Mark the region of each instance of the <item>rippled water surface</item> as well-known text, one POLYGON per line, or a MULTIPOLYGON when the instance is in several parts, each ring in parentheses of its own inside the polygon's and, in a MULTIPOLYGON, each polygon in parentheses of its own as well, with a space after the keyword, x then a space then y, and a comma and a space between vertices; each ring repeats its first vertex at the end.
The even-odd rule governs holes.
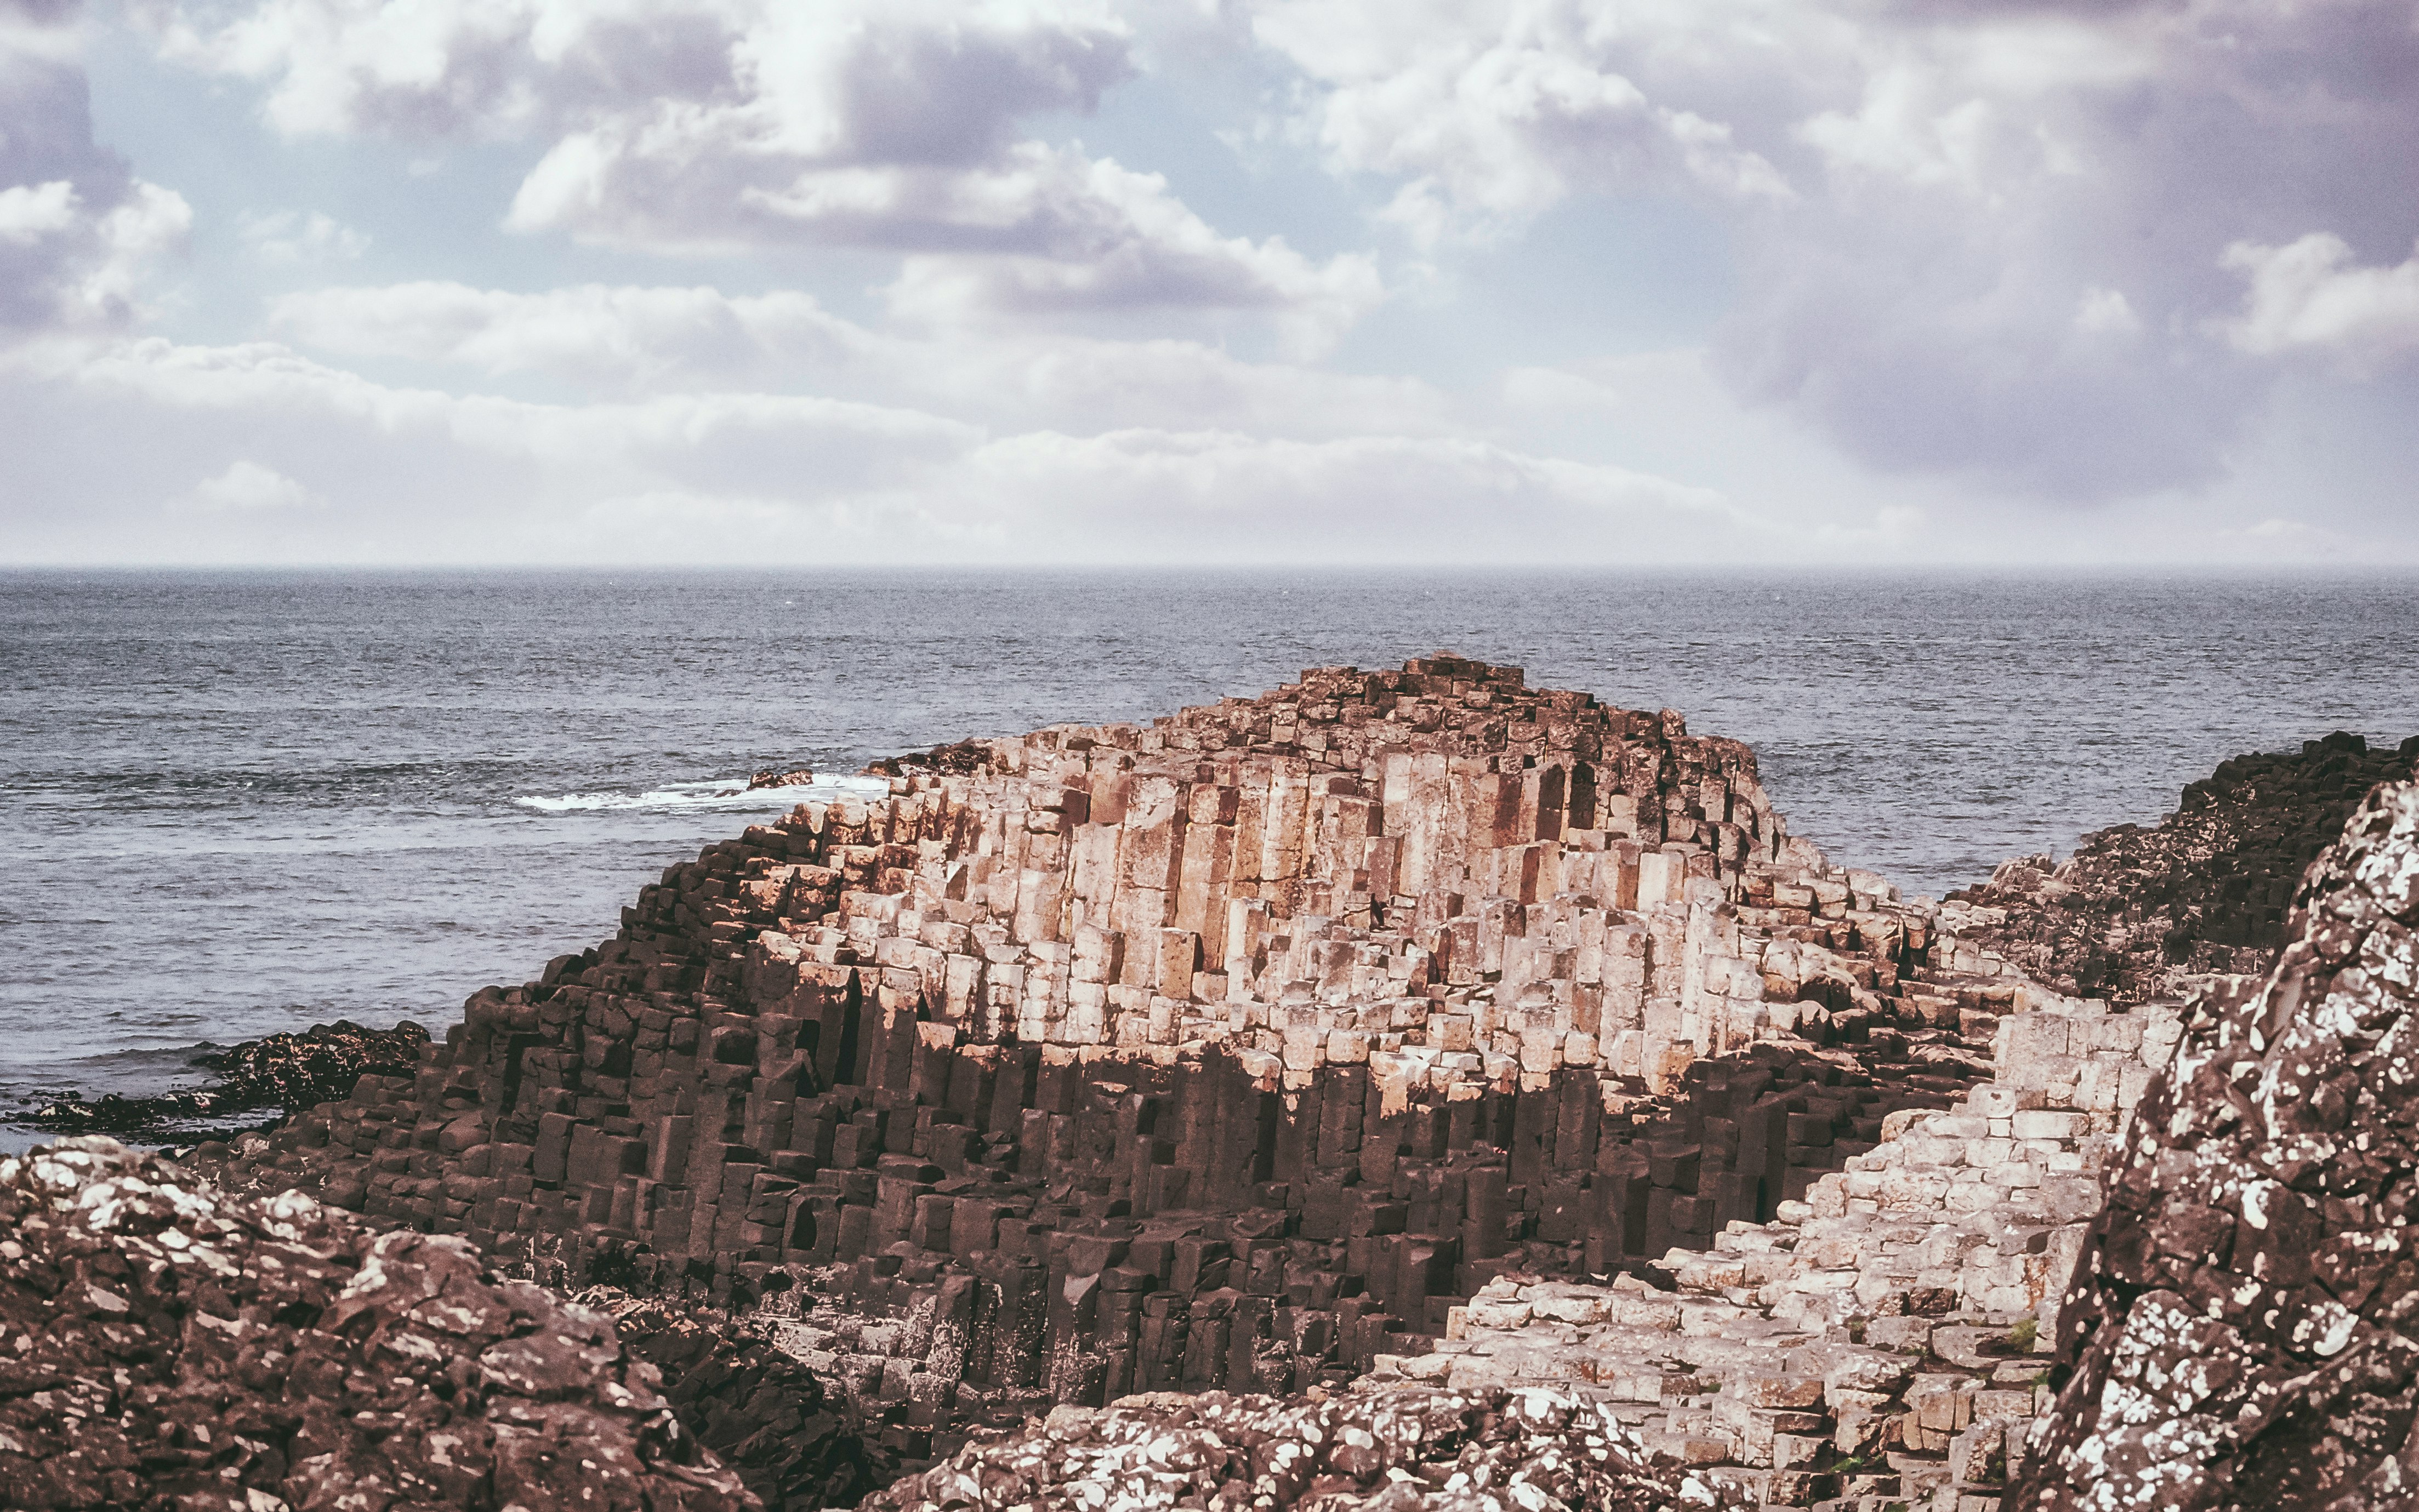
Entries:
POLYGON ((2339 727, 2394 740, 2419 728, 2419 579, 1324 574, 2 575, 0 597, 0 1107, 37 1090, 149 1088, 180 1074, 191 1047, 330 1019, 450 1021, 466 994, 609 934, 623 904, 661 868, 796 798, 726 793, 764 766, 854 771, 871 756, 1055 722, 1134 718, 1284 682, 1312 664, 1389 664, 1441 648, 1527 666, 1533 683, 1581 687, 1624 706, 1683 709, 1695 730, 1747 739, 1793 828, 1923 893, 1976 879, 2004 855, 2057 848, 2111 821, 2155 821, 2182 785, 2237 751, 2283 748, 2339 727))

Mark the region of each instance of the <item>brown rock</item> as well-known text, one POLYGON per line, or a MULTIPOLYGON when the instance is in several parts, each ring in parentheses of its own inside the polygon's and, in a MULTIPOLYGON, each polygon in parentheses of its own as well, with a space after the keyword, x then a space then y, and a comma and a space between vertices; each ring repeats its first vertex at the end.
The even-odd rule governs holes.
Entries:
POLYGON ((2398 784, 2371 793, 2295 894, 2291 942, 2263 985, 2203 1001, 2171 1066, 2138 1108, 2125 1159, 2077 1266, 2061 1318, 2062 1392, 2010 1494, 2011 1508, 2406 1506, 2419 1491, 2418 1275, 2405 1225, 2419 1206, 2419 1160, 2411 1133, 2419 1095, 2419 785, 2398 784))
POLYGON ((183 1168, 94 1137, 0 1160, 0 1497, 22 1508, 313 1508, 618 1509, 622 1512, 735 1512, 760 1504, 677 1421, 654 1368, 624 1351, 609 1319, 527 1284, 497 1281, 462 1240, 401 1231, 379 1234, 304 1197, 231 1198, 183 1168))

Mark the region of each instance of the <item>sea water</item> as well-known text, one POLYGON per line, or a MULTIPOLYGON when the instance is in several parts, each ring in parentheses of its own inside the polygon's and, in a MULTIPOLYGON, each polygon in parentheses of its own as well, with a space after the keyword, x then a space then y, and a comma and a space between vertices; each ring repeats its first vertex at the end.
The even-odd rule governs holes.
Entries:
POLYGON ((1793 830, 1921 893, 1978 881, 2007 855, 2070 848, 2081 833, 2119 821, 2156 822, 2184 785, 2238 751, 2289 748, 2340 727, 2392 741, 2419 729, 2419 578, 2314 577, 1310 573, 50 573, 0 575, 0 1145, 24 1143, 7 1112, 57 1090, 148 1091, 187 1079, 193 1049, 336 1018, 450 1024, 468 993, 610 936, 622 906, 666 866, 797 802, 798 791, 745 791, 762 768, 852 774, 872 756, 1053 723, 1136 719, 1280 684, 1313 664, 1386 665, 1440 649, 1526 666, 1533 685, 1580 687, 1623 707, 1682 710, 1693 731, 1745 739, 1793 830))

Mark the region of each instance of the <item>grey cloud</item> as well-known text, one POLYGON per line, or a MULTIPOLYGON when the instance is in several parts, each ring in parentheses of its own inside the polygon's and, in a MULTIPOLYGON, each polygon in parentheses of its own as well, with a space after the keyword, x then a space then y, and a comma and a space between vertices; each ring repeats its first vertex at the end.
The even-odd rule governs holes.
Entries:
POLYGON ((837 112, 850 134, 832 156, 843 161, 969 167, 993 160, 1011 144, 1013 125, 1024 116, 1046 111, 1092 112, 1106 89, 1132 75, 1124 38, 1096 29, 1061 27, 1018 30, 868 29, 832 78, 844 101, 837 112))
MULTIPOLYGON (((0 328, 23 329, 51 326, 61 318, 63 298, 107 252, 96 219, 127 202, 134 186, 124 160, 97 145, 93 138, 86 79, 79 65, 0 44, 0 195, 40 196, 47 206, 67 201, 67 214, 21 227, 15 236, 0 235, 0 328), (64 183, 65 192, 47 188, 64 183)), ((122 308, 98 312, 103 315, 123 314, 122 308)))
POLYGON ((1866 463, 1895 471, 1957 474, 2004 491, 2084 502, 2207 482, 2268 401, 2276 365, 2248 359, 2217 331, 2246 299, 2246 274, 2226 255, 2239 242, 2283 247, 2315 232, 2340 236, 2359 267, 2398 265, 2419 236, 2419 29, 2407 0, 2051 3, 2047 0, 1903 0, 1771 8, 1710 0, 1682 12, 1611 11, 1573 0, 1542 0, 1484 16, 1387 70, 1337 77, 1327 59, 1378 55, 1401 38, 1397 15, 1377 0, 1263 0, 1277 19, 1259 32, 1304 69, 1325 141, 1400 103, 1424 59, 1461 57, 1459 76, 1418 84, 1433 114, 1467 113, 1472 129, 1436 124, 1344 165, 1443 192, 1456 212, 1483 225, 1506 192, 1544 188, 1516 208, 1575 191, 1671 187, 1670 166, 1595 145, 1595 177, 1567 165, 1588 159, 1596 125, 1566 112, 1507 109, 1501 57, 1545 45, 1579 79, 1627 81, 1645 107, 1727 128, 1728 145, 1785 176, 1791 193, 1745 200, 1703 194, 1703 210, 1733 229, 1741 278, 1737 307, 1717 335, 1719 364, 1739 393, 1804 413, 1866 463), (1360 50, 1333 42, 1340 13, 1355 15, 1360 50))

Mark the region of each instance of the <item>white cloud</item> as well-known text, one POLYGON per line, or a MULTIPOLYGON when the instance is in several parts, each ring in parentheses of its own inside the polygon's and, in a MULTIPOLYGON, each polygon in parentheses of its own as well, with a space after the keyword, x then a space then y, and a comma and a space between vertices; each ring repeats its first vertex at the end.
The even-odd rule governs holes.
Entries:
POLYGON ((359 259, 371 244, 367 235, 340 222, 324 212, 286 210, 268 213, 247 212, 239 219, 239 233, 261 263, 279 267, 301 267, 359 259))
MULTIPOLYGON (((193 550, 311 559, 1022 560, 1701 560, 1768 556, 1798 544, 1801 533, 1737 508, 1718 494, 1618 466, 1572 462, 1479 438, 1395 435, 1293 439, 1201 428, 1131 428, 1079 435, 1043 427, 999 434, 910 408, 761 393, 676 393, 618 403, 545 404, 382 386, 271 346, 193 348, 155 340, 23 347, 0 365, 0 389, 37 383, 48 407, 0 405, 0 440, 16 425, 75 424, 145 435, 146 447, 86 461, 97 497, 139 496, 162 470, 210 476, 150 495, 185 494, 214 525, 193 550), (228 435, 244 435, 245 454, 227 458, 228 435)), ((128 524, 106 506, 58 512, 37 492, 9 501, 20 554, 123 539, 128 524)))
POLYGON ((1394 175, 1404 179, 1385 213, 1428 243, 1456 232, 1484 237, 1516 234, 1537 213, 1575 192, 1677 177, 1749 199, 1788 196, 1790 189, 1769 162, 1734 143, 1729 125, 1651 97, 1620 61, 1622 31, 1610 15, 1554 0, 1471 8, 1339 3, 1335 0, 1276 0, 1256 10, 1254 35, 1305 73, 1317 88, 1311 127, 1333 166, 1344 173, 1394 175))
POLYGON ((2373 364, 2419 348, 2419 251, 2399 265, 2385 267, 2352 266, 2353 251, 2340 237, 2314 232, 2282 247, 2239 242, 2226 250, 2224 265, 2246 275, 2250 282, 2245 307, 2237 317, 2217 323, 2217 328, 2239 350, 2263 356, 2309 351, 2338 357, 2356 364, 2373 364))
POLYGON ((0 191, 0 239, 24 248, 46 237, 67 230, 78 224, 79 198, 71 182, 62 179, 38 185, 16 185, 0 191))
POLYGON ((1291 364, 1247 362, 1209 344, 1179 340, 1100 340, 1022 328, 939 324, 909 334, 877 331, 837 317, 801 292, 733 297, 707 287, 580 286, 528 295, 433 282, 379 287, 331 287, 283 296, 270 307, 272 325, 307 347, 346 356, 450 362, 493 377, 538 373, 613 392, 675 388, 733 389, 779 383, 932 407, 994 423, 1088 433, 1119 428, 1215 425, 1291 437, 1383 432, 1417 434, 1451 429, 1453 405, 1443 394, 1415 380, 1332 374, 1291 364))
POLYGON ((506 226, 623 250, 704 256, 774 248, 862 247, 913 257, 893 293, 901 309, 959 318, 1013 319, 1079 313, 1230 313, 1271 320, 1298 350, 1327 344, 1381 295, 1369 258, 1308 259, 1280 239, 1221 237, 1169 192, 1164 178, 1024 136, 1028 116, 1086 113, 1132 70, 1128 25, 1096 0, 829 0, 808 7, 750 0, 623 0, 592 7, 521 0, 363 6, 334 0, 260 0, 222 24, 179 8, 162 33, 165 52, 195 66, 261 81, 270 119, 288 132, 504 135, 547 144, 511 202, 506 226))
POLYGON ((248 459, 237 459, 221 474, 199 482, 192 496, 192 507, 218 511, 246 511, 288 510, 314 507, 322 501, 300 482, 248 459))
POLYGON ((2141 320, 2122 292, 2104 288, 2087 289, 2076 308, 2074 321, 2075 328, 2086 333, 2122 337, 2139 336, 2143 328, 2141 320))

